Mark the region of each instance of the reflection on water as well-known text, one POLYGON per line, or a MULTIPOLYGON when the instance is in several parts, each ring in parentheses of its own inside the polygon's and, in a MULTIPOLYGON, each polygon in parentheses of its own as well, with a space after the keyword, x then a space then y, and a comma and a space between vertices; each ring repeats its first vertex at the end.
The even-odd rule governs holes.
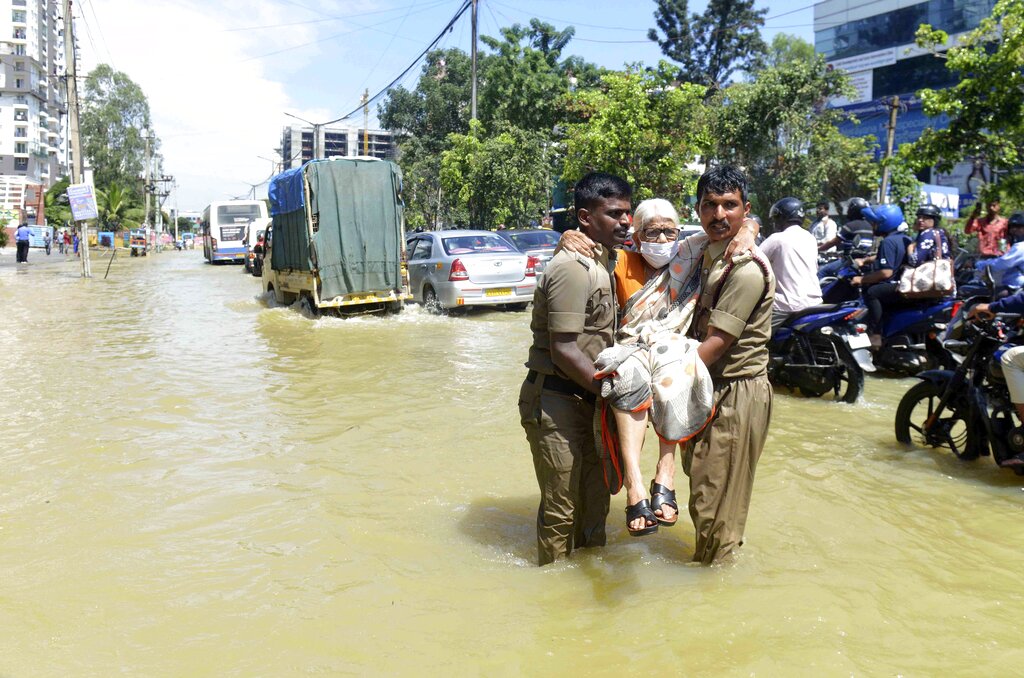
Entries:
MULTIPOLYGON (((0 675, 139 675, 450 674, 573 674, 584 665, 609 674, 632 666, 665 667, 673 674, 1012 674, 1019 669, 1021 483, 984 459, 967 465, 939 452, 903 449, 893 442, 893 410, 911 381, 868 379, 865 402, 853 406, 779 395, 769 444, 759 467, 746 548, 737 564, 708 570, 689 566, 693 537, 687 524, 641 540, 625 534, 622 495, 613 498, 609 546, 542 570, 533 566, 536 494, 529 455, 514 407, 529 337, 529 313, 478 312, 458 317, 434 317, 413 306, 395 318, 307 319, 291 308, 268 307, 254 279, 231 267, 210 267, 191 251, 113 263, 109 280, 80 281, 71 268, 0 269, 1 339, 7 358, 0 381, 5 452, 0 457, 0 569, 3 573, 0 675)), ((653 471, 653 447, 644 465, 653 471)))

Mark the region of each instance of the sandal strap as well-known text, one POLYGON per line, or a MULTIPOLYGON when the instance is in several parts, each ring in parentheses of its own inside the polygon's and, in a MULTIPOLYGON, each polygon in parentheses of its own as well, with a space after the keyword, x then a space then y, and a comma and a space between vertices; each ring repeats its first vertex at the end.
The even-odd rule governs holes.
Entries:
POLYGON ((671 506, 678 514, 678 506, 675 491, 668 488, 656 482, 652 481, 651 486, 652 509, 656 510, 664 505, 671 506))
POLYGON ((654 514, 648 499, 644 499, 633 505, 627 505, 625 510, 626 512, 627 521, 631 521, 640 518, 644 518, 650 521, 658 522, 658 517, 654 514))

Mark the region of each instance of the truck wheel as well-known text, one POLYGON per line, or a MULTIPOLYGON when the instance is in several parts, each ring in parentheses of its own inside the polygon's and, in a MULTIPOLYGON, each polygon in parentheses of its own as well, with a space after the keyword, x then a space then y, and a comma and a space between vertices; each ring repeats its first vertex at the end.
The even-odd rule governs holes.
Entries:
POLYGON ((299 309, 302 314, 312 319, 317 319, 320 315, 320 311, 314 304, 311 297, 307 294, 303 294, 299 299, 299 309))

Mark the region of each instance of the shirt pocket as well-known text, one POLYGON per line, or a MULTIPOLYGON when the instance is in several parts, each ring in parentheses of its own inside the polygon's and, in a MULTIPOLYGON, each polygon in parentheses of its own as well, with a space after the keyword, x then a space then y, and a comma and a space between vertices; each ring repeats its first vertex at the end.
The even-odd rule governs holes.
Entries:
POLYGON ((609 288, 600 287, 592 292, 587 302, 586 311, 587 325, 592 328, 597 327, 601 327, 610 324, 614 311, 613 299, 609 288))

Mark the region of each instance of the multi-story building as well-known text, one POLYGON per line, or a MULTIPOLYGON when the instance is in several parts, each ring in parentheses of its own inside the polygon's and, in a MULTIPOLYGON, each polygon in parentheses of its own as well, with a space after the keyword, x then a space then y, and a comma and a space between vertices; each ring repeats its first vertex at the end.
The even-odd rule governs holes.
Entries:
POLYGON ((870 0, 824 0, 814 6, 815 49, 825 56, 831 67, 848 71, 857 93, 850 98, 832 103, 856 115, 861 124, 849 122, 840 126, 841 131, 850 136, 874 135, 882 147, 886 139, 891 97, 898 95, 902 104, 896 126, 895 145, 916 140, 925 127, 944 128, 949 122, 944 118, 930 118, 924 115, 916 91, 925 88, 938 89, 954 85, 957 77, 946 69, 945 60, 917 47, 914 43, 916 31, 922 23, 949 33, 951 45, 991 14, 996 0, 870 0))
POLYGON ((64 84, 61 79, 64 73, 63 17, 61 3, 56 0, 0 0, 0 210, 22 210, 21 218, 33 218, 35 214, 26 214, 25 195, 39 193, 31 187, 46 188, 61 177, 64 164, 62 154, 62 120, 67 110, 64 84))
POLYGON ((281 150, 283 169, 288 169, 300 166, 305 162, 313 159, 316 148, 320 149, 319 155, 324 158, 341 157, 349 157, 365 155, 383 159, 394 159, 396 148, 392 133, 384 130, 368 129, 364 137, 364 129, 358 126, 336 127, 288 127, 284 128, 282 135, 281 150), (364 153, 364 140, 368 151, 364 153), (320 137, 314 140, 315 132, 320 137))

